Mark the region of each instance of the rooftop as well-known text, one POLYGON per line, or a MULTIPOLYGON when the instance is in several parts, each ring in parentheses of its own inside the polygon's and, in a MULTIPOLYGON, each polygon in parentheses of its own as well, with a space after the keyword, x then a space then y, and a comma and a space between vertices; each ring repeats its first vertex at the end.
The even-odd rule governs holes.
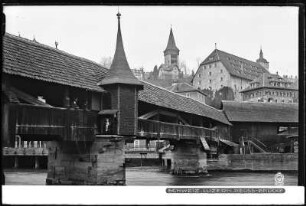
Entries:
POLYGON ((99 83, 99 85, 104 86, 102 85, 119 84, 117 83, 123 84, 136 85, 142 87, 141 83, 139 81, 134 75, 130 68, 125 54, 121 32, 120 23, 120 18, 121 14, 119 13, 117 14, 118 20, 118 28, 117 37, 116 48, 113 60, 110 68, 105 76, 99 83))
POLYGON ((246 102, 226 101, 222 101, 223 106, 223 110, 227 117, 230 122, 250 122, 273 123, 298 123, 298 115, 299 113, 298 104, 294 103, 290 104, 282 103, 274 103, 252 102, 246 102))
POLYGON ((145 81, 142 81, 144 85, 144 90, 139 92, 139 100, 148 103, 167 108, 188 113, 206 117, 226 124, 230 124, 226 118, 223 112, 212 107, 195 100, 176 93, 170 91, 164 88, 156 86, 145 81))
POLYGON ((245 79, 252 80, 258 77, 263 73, 269 73, 265 68, 258 63, 242 58, 226 52, 216 49, 200 64, 203 65, 219 61, 221 61, 224 66, 228 71, 231 75, 243 78, 245 79))
MULTIPOLYGON (((104 68, 100 65, 92 61, 72 55, 54 48, 26 39, 9 34, 5 34, 3 48, 3 72, 10 75, 16 75, 28 78, 65 85, 101 92, 105 91, 97 85, 105 76, 108 70, 104 68)), ((226 118, 223 112, 192 99, 172 92, 144 81, 139 82, 144 85, 144 90, 139 92, 139 101, 141 101, 167 108, 192 114, 203 116, 226 124, 230 124, 226 118)))
POLYGON ((186 92, 190 92, 194 91, 204 94, 202 95, 206 95, 205 93, 189 84, 188 84, 184 82, 182 83, 175 83, 171 86, 167 88, 170 91, 177 93, 186 92))
POLYGON ((164 52, 171 51, 179 52, 179 50, 176 45, 173 33, 172 28, 171 28, 168 41, 166 49, 165 48, 164 52))
POLYGON ((12 34, 5 33, 3 37, 3 64, 2 71, 7 74, 21 76, 38 80, 60 84, 95 91, 105 91, 97 85, 97 82, 101 80, 106 74, 107 70, 97 63, 84 58, 78 57, 55 48, 30 40, 12 35, 12 34))
POLYGON ((277 74, 268 74, 264 73, 262 75, 250 82, 248 87, 241 91, 242 93, 248 91, 254 90, 262 88, 284 89, 293 90, 298 90, 298 82, 297 78, 295 82, 290 81, 285 78, 282 77, 277 74))

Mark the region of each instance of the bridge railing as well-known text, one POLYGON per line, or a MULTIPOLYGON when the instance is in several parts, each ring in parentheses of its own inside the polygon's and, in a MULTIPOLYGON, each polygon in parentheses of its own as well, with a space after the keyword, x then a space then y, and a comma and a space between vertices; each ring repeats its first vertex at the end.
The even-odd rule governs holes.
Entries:
POLYGON ((160 138, 161 139, 195 139, 201 137, 205 137, 205 138, 210 140, 216 138, 217 134, 215 129, 208 128, 195 126, 184 125, 172 123, 168 123, 152 120, 150 120, 138 119, 138 131, 137 133, 138 137, 142 137, 156 139, 160 138))
POLYGON ((90 141, 94 140, 95 136, 96 121, 97 117, 97 113, 93 111, 65 108, 40 106, 24 104, 10 104, 10 127, 11 135, 17 134, 22 136, 22 135, 33 138, 38 137, 42 140, 47 137, 58 137, 62 140, 69 141, 90 141))

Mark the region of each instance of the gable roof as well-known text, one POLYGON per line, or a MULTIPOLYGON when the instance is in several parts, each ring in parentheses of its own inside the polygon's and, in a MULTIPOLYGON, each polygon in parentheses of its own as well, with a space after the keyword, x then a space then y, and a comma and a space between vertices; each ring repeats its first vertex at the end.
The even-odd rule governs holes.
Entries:
POLYGON ((139 101, 141 101, 159 106, 171 109, 188 113, 206 117, 211 119, 217 121, 230 125, 228 121, 223 112, 212 107, 195 100, 176 93, 172 92, 160 87, 151 84, 145 81, 141 81, 144 85, 144 90, 139 92, 139 101))
POLYGON ((121 14, 119 13, 117 14, 118 20, 118 30, 117 35, 116 48, 113 61, 112 62, 111 66, 104 78, 99 82, 99 85, 103 85, 118 84, 118 83, 122 84, 126 84, 142 86, 138 79, 135 77, 128 64, 123 45, 123 42, 121 33, 120 22, 120 18, 121 14))
POLYGON ((239 57, 217 49, 215 49, 200 65, 200 66, 218 61, 221 61, 224 66, 232 76, 235 76, 250 80, 252 80, 256 78, 262 74, 263 73, 269 73, 263 66, 258 63, 239 57))
POLYGON ((167 88, 168 90, 176 93, 189 92, 195 91, 200 93, 206 96, 208 96, 205 93, 189 84, 188 84, 184 82, 182 83, 175 83, 171 86, 167 88))
MULTIPOLYGON (((51 82, 100 92, 105 91, 96 84, 105 76, 107 70, 100 65, 87 59, 81 58, 39 43, 9 34, 4 35, 3 52, 4 50, 3 62, 3 72, 10 75, 16 75, 48 82, 51 82)), ((153 85, 147 82, 140 81, 144 86, 144 90, 139 92, 139 101, 145 102, 159 106, 179 111, 206 117, 219 122, 230 125, 223 112, 214 108, 187 97, 174 93, 162 88, 153 85)))
POLYGON ((167 51, 174 51, 179 52, 179 50, 176 45, 173 33, 172 28, 171 28, 168 40, 167 46, 165 50, 164 51, 165 54, 167 51))
POLYGON ((246 102, 226 101, 222 101, 223 106, 223 110, 227 117, 230 122, 251 122, 274 123, 298 123, 298 104, 294 103, 274 103, 252 102, 246 102))
POLYGON ((249 83, 249 86, 244 89, 245 90, 239 91, 242 93, 253 90, 256 90, 262 88, 282 89, 287 90, 298 90, 297 84, 294 82, 292 82, 283 78, 277 74, 268 74, 264 73, 249 83), (281 86, 281 84, 285 84, 288 86, 281 86), (255 85, 256 83, 256 87, 252 86, 253 84, 255 85), (273 84, 276 83, 276 85, 273 84), (279 85, 277 84, 278 82, 279 84, 279 85))
POLYGON ((96 84, 102 78, 103 78, 107 70, 100 65, 92 61, 66 53, 66 52, 41 44, 40 43, 6 33, 3 37, 3 66, 2 71, 7 74, 21 76, 33 79, 56 83, 58 84, 96 91, 105 91, 96 84))

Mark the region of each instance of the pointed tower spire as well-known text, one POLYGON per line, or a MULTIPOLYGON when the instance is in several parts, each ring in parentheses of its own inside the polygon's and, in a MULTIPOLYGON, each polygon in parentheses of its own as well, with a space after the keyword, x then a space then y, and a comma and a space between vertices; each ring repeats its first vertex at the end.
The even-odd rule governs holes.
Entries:
POLYGON ((264 67, 264 68, 268 70, 269 68, 269 63, 263 56, 262 45, 260 48, 259 58, 255 61, 260 64, 264 67))
POLYGON ((262 46, 260 47, 260 51, 259 58, 261 58, 262 60, 263 56, 262 46))
POLYGON ((116 48, 113 60, 110 68, 104 79, 103 78, 99 84, 99 85, 104 86, 102 85, 118 84, 122 84, 137 85, 142 86, 142 85, 139 80, 135 77, 130 68, 127 60, 123 45, 122 34, 121 36, 120 19, 121 15, 118 10, 117 16, 118 20, 118 28, 117 37, 116 48))
POLYGON ((168 40, 167 46, 164 52, 165 53, 170 52, 168 51, 172 51, 179 52, 179 50, 176 45, 175 42, 175 41, 172 29, 172 25, 171 24, 170 34, 168 40))

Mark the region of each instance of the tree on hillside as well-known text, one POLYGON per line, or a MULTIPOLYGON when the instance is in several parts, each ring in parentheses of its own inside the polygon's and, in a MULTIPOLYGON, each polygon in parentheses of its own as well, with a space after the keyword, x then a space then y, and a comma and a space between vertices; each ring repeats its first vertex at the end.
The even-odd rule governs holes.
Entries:
POLYGON ((100 64, 104 67, 108 69, 109 69, 112 63, 112 59, 113 61, 112 57, 102 57, 100 61, 100 64))
POLYGON ((151 76, 151 79, 155 80, 158 79, 158 69, 157 65, 155 65, 151 76))
POLYGON ((232 88, 230 87, 222 87, 222 88, 216 91, 214 97, 212 101, 212 106, 218 109, 221 109, 221 101, 224 100, 234 100, 234 93, 232 88))

